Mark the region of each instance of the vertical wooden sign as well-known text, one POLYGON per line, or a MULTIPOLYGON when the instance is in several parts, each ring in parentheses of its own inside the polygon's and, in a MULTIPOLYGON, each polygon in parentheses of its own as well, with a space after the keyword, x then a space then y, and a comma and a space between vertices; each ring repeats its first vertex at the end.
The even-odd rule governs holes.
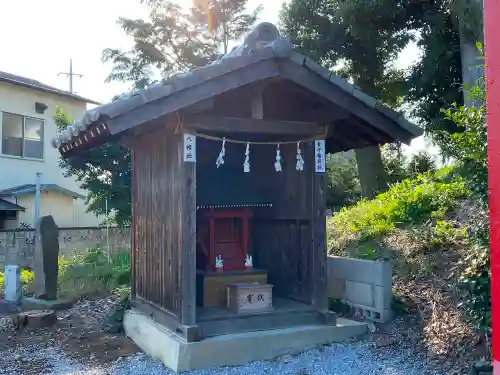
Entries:
POLYGON ((324 173, 326 170, 326 161, 325 144, 325 140, 316 140, 315 143, 315 171, 318 173, 324 173))
POLYGON ((196 136, 189 134, 184 134, 184 147, 183 145, 184 153, 184 162, 196 162, 196 136))

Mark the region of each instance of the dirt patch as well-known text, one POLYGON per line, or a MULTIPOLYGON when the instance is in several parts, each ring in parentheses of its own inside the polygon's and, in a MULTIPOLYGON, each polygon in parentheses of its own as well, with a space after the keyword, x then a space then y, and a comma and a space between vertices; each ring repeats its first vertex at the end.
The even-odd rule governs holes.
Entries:
POLYGON ((51 355, 55 357, 53 362, 58 362, 57 356, 63 356, 76 363, 86 363, 91 362, 97 366, 105 367, 120 358, 127 357, 140 351, 130 340, 121 334, 111 334, 104 331, 106 318, 118 302, 116 298, 99 298, 78 301, 72 309, 64 311, 57 312, 58 317, 55 325, 49 328, 35 329, 26 328, 20 331, 12 331, 0 332, 0 357, 2 357, 2 368, 0 368, 0 374, 16 374, 31 375, 51 372, 53 364, 50 360, 51 355))

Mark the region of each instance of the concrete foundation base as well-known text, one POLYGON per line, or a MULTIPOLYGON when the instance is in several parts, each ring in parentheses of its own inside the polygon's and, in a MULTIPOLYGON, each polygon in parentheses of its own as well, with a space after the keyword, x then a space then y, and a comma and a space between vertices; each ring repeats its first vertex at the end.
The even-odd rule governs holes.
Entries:
POLYGON ((39 299, 32 297, 27 297, 22 300, 23 308, 29 309, 46 310, 44 309, 53 310, 63 310, 71 308, 74 304, 73 301, 60 299, 54 300, 45 300, 39 299))
POLYGON ((282 355, 292 354, 316 347, 318 345, 341 341, 367 332, 366 324, 338 318, 336 326, 321 325, 301 326, 290 328, 224 335, 207 338, 198 342, 187 343, 163 326, 155 322, 149 317, 136 310, 129 310, 125 312, 124 323, 125 334, 132 339, 145 353, 158 360, 176 372, 190 371, 222 366, 242 365, 252 361, 272 359, 282 355))

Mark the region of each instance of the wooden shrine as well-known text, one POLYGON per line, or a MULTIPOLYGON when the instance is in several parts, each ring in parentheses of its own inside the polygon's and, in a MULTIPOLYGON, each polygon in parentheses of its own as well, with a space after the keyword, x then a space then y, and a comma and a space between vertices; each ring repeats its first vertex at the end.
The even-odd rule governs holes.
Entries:
POLYGON ((293 52, 288 41, 281 38, 273 25, 261 24, 249 35, 242 46, 211 65, 182 74, 111 103, 88 111, 82 120, 63 132, 54 143, 64 158, 77 157, 86 150, 110 141, 120 141, 131 150, 132 172, 132 305, 189 342, 224 334, 272 329, 298 325, 335 324, 335 316, 328 311, 325 224, 325 154, 390 142, 396 140, 407 143, 422 132, 399 115, 308 58, 293 52), (246 255, 252 256, 252 268, 245 267, 246 255), (219 255, 225 266, 217 268, 219 255))

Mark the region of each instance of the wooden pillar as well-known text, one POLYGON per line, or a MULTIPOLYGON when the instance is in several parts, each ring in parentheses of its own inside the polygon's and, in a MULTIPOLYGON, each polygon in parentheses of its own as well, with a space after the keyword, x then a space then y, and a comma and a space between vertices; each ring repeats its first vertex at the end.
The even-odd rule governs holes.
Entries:
POLYGON ((131 247, 130 251, 131 261, 131 300, 135 299, 136 295, 136 284, 137 280, 136 269, 136 264, 137 260, 136 253, 137 249, 136 244, 136 219, 134 215, 134 205, 137 203, 137 199, 135 197, 135 192, 136 186, 134 170, 134 149, 130 147, 131 169, 131 247))
POLYGON ((183 164, 182 195, 182 212, 181 223, 182 227, 181 262, 181 288, 182 292, 181 301, 181 316, 180 323, 187 326, 194 326, 196 323, 196 162, 188 162, 184 160, 184 144, 181 138, 180 159, 183 164))
POLYGON ((215 210, 212 208, 210 208, 209 213, 209 248, 208 265, 210 270, 214 272, 216 254, 215 253, 215 210))
MULTIPOLYGON (((326 245, 326 173, 316 171, 315 164, 310 171, 312 175, 311 214, 312 253, 311 275, 312 279, 312 296, 311 300, 312 304, 317 310, 326 312, 328 308, 327 281, 327 268, 326 264, 327 260, 326 245)), ((314 156, 314 142, 308 146, 313 149, 309 154, 314 156)))

